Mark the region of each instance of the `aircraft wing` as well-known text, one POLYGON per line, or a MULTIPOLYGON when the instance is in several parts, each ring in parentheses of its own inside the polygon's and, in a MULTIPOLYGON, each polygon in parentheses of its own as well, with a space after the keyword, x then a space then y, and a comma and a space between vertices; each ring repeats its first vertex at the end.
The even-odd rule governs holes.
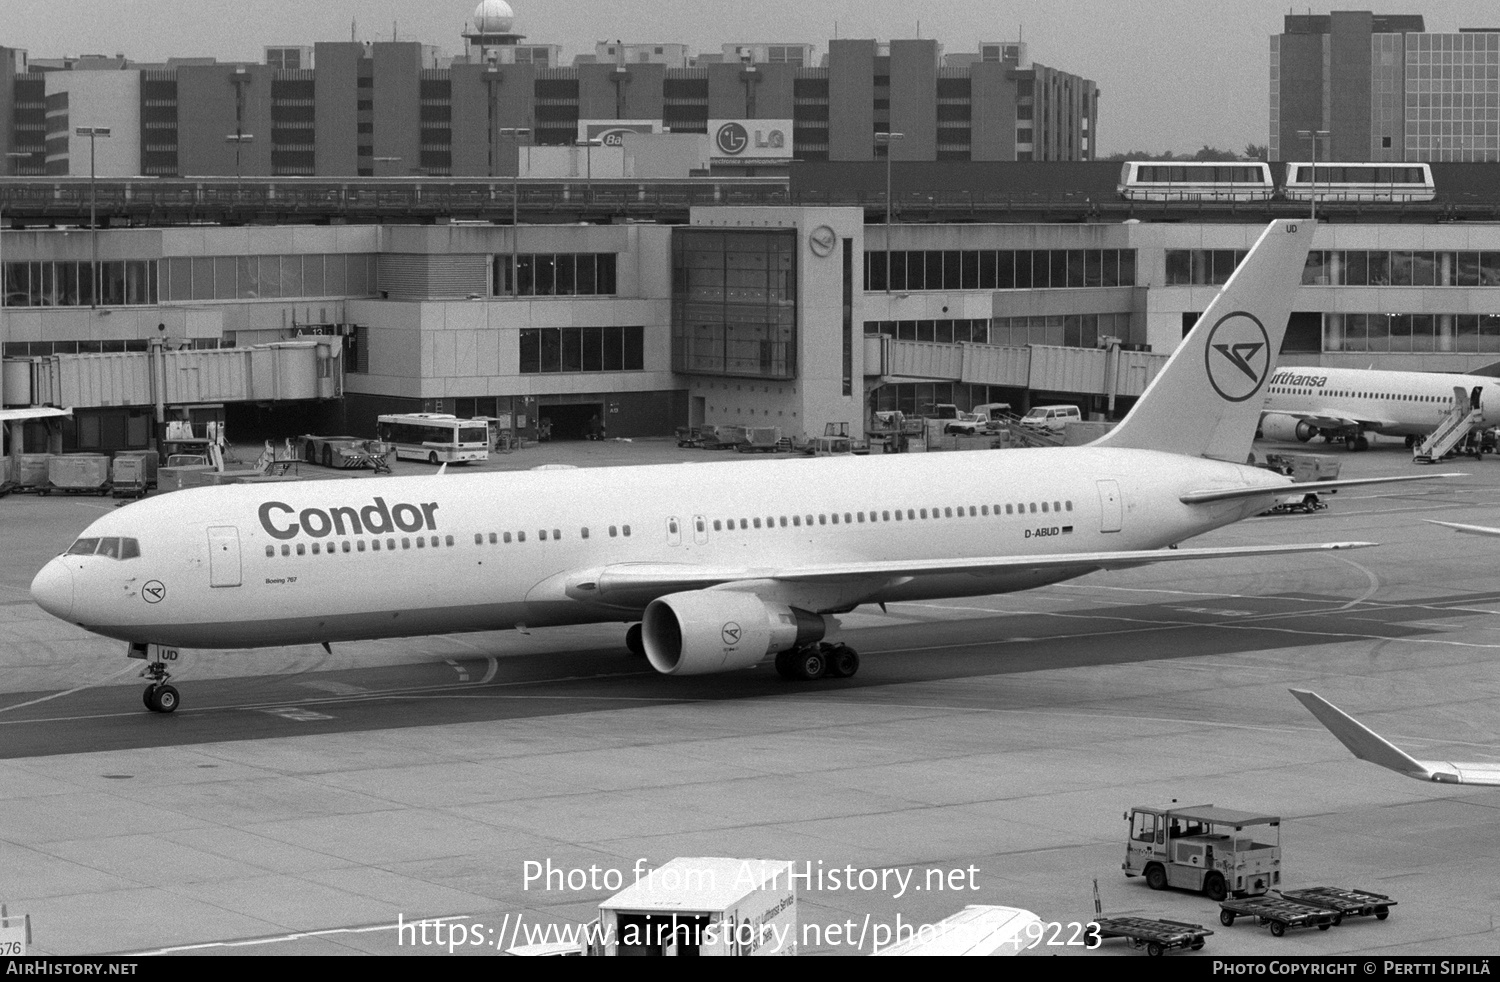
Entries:
POLYGON ((1365 760, 1415 779, 1439 783, 1500 786, 1500 764, 1417 760, 1311 691, 1291 689, 1292 694, 1359 759, 1365 760))
POLYGON ((1487 527, 1483 526, 1446 522, 1434 520, 1423 520, 1429 523, 1450 528, 1462 533, 1489 536, 1500 536, 1500 528, 1487 527))
POLYGON ((1190 491, 1180 496, 1179 500, 1185 504, 1197 504, 1259 497, 1274 498, 1297 493, 1332 491, 1347 487, 1467 476, 1459 471, 1433 474, 1408 475, 1289 483, 1266 486, 1225 488, 1190 491))
POLYGON ((1309 412, 1281 409, 1265 410, 1262 415, 1275 415, 1288 416, 1320 428, 1333 430, 1366 429, 1380 430, 1396 425, 1395 421, 1370 418, 1353 418, 1337 410, 1328 409, 1309 412))
POLYGON ((740 589, 789 602, 791 593, 814 588, 821 597, 837 586, 840 601, 828 601, 831 607, 857 604, 886 584, 927 576, 965 574, 977 576, 1028 572, 1067 571, 1080 575, 1097 570, 1129 568, 1153 563, 1355 549, 1375 545, 1369 542, 1332 542, 1326 543, 1221 547, 1178 548, 956 559, 852 561, 813 565, 752 568, 713 567, 684 564, 640 563, 618 564, 568 577, 566 592, 572 598, 626 606, 642 605, 657 597, 679 591, 715 588, 740 589))

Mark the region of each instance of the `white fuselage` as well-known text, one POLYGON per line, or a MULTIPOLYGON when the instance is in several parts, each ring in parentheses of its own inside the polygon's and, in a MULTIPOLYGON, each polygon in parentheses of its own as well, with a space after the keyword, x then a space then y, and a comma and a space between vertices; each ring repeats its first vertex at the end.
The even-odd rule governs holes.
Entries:
MULTIPOLYGON (((603 568, 637 564, 766 571, 862 561, 1084 553, 1160 548, 1243 518, 1265 506, 1265 499, 1184 505, 1178 495, 1206 487, 1280 486, 1286 479, 1251 467, 1154 451, 1082 447, 1028 450, 538 471, 244 485, 182 491, 131 504, 96 521, 83 537, 134 537, 140 556, 66 555, 51 561, 36 580, 53 614, 100 634, 135 642, 214 648, 260 646, 590 622, 638 620, 649 596, 608 604, 591 598, 578 585, 603 568)), ((1088 572, 1072 568, 983 574, 956 572, 820 585, 806 603, 821 613, 877 602, 998 593, 1034 587, 1088 572)))
MULTIPOLYGON (((1340 420, 1359 425, 1359 429, 1400 436, 1424 436, 1435 430, 1454 406, 1454 388, 1462 388, 1466 394, 1480 386, 1482 403, 1500 419, 1500 379, 1461 374, 1285 366, 1277 369, 1267 384, 1264 412, 1330 422, 1340 420)), ((1335 429, 1331 424, 1320 428, 1335 429)))

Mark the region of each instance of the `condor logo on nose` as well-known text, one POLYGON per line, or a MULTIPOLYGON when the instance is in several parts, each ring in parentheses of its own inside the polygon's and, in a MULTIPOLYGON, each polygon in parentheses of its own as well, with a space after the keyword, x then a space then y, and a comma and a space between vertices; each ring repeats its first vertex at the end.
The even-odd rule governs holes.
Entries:
POLYGON ((437 503, 410 504, 400 503, 389 507, 381 497, 374 497, 373 503, 360 508, 341 506, 329 509, 307 508, 298 511, 286 503, 275 501, 263 503, 258 510, 260 522, 268 534, 277 539, 290 539, 302 532, 314 538, 339 535, 384 534, 396 531, 413 532, 436 529, 435 512, 439 507, 437 503), (288 522, 287 517, 295 513, 298 521, 288 522))

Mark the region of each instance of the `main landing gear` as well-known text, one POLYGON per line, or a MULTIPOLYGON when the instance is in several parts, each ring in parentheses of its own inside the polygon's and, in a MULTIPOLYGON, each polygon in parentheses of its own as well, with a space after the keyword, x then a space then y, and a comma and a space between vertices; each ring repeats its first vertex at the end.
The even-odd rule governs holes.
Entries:
POLYGON ((845 678, 855 676, 861 663, 857 652, 846 644, 840 643, 819 642, 780 652, 776 655, 775 666, 779 675, 786 680, 808 681, 826 678, 845 678))

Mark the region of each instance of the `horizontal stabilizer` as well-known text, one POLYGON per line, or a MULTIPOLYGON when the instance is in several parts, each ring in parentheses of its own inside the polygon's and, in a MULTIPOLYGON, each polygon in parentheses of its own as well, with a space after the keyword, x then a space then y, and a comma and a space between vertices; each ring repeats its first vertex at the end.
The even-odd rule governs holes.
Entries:
POLYGON ((1500 528, 1448 522, 1433 520, 1423 520, 1429 523, 1450 528, 1462 533, 1486 536, 1500 536, 1500 528))
POLYGON ((1180 496, 1179 500, 1185 504, 1199 504, 1222 501, 1262 497, 1273 498, 1291 494, 1336 491, 1342 488, 1369 485, 1467 476, 1459 471, 1446 473, 1410 475, 1289 483, 1269 486, 1208 489, 1189 492, 1180 496))
POLYGON ((1358 758, 1416 779, 1440 783, 1486 785, 1500 785, 1500 764, 1429 761, 1415 759, 1315 693, 1305 690, 1289 689, 1291 693, 1358 758))

